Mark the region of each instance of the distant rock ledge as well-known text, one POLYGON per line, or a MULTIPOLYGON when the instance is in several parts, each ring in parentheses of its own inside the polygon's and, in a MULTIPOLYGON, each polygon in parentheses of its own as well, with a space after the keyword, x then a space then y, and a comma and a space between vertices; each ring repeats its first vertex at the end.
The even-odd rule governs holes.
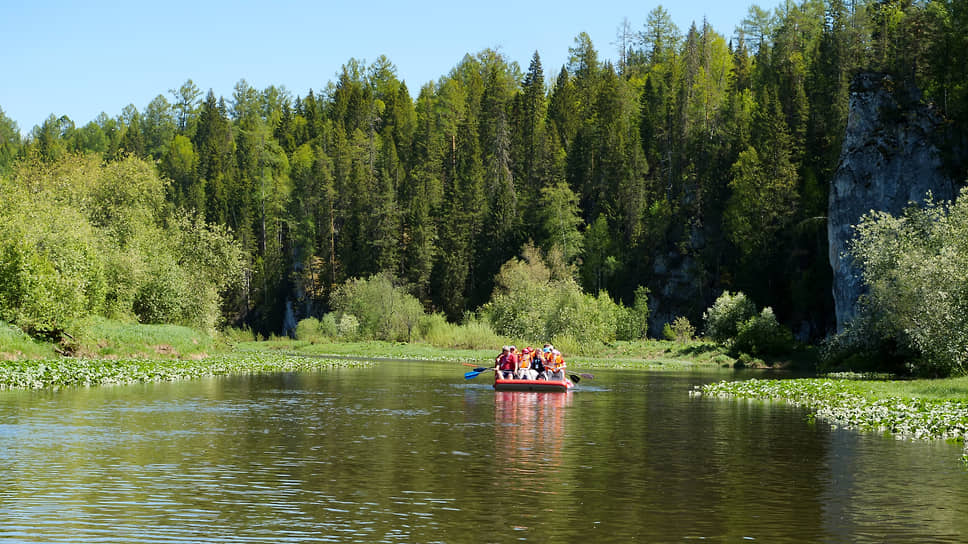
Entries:
POLYGON ((943 173, 941 153, 935 143, 943 122, 941 116, 921 99, 920 92, 912 86, 900 83, 887 74, 866 72, 857 75, 851 84, 848 119, 839 166, 831 182, 828 205, 829 260, 833 270, 833 289, 838 333, 856 314, 856 303, 863 290, 859 272, 845 253, 849 241, 854 235, 854 227, 863 215, 873 210, 898 214, 911 203, 922 204, 929 190, 935 201, 954 199, 955 194, 954 183, 943 173))

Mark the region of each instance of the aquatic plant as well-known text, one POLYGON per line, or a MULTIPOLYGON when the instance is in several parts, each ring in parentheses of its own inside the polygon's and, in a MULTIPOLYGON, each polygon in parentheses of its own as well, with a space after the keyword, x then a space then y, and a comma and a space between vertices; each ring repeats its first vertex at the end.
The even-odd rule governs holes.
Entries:
POLYGON ((0 362, 0 388, 15 388, 36 389, 109 384, 123 384, 180 380, 232 374, 252 374, 274 372, 306 371, 335 367, 364 366, 369 363, 362 361, 307 357, 275 353, 265 353, 251 352, 220 355, 200 360, 165 360, 131 359, 114 360, 75 358, 48 359, 37 361, 10 361, 0 362))
POLYGON ((703 395, 722 398, 771 399, 782 400, 815 410, 815 418, 840 426, 861 430, 884 431, 903 437, 914 439, 944 439, 965 441, 968 436, 968 403, 954 400, 894 397, 869 398, 856 381, 823 379, 774 380, 752 380, 736 382, 726 381, 705 385, 695 391, 703 395))

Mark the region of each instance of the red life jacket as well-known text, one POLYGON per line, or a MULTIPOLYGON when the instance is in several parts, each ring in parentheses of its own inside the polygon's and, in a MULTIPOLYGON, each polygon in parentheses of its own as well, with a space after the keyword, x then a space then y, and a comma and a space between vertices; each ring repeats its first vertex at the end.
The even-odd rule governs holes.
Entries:
POLYGON ((498 360, 498 366, 500 370, 513 370, 513 364, 511 363, 510 354, 508 353, 502 353, 498 360))

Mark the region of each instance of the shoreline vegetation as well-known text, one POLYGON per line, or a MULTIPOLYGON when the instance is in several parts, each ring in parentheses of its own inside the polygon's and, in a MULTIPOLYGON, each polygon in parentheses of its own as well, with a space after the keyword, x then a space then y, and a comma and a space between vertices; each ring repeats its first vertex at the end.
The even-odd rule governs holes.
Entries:
POLYGON ((869 432, 884 432, 900 438, 919 440, 938 439, 963 443, 965 448, 961 460, 968 466, 968 377, 922 380, 893 380, 879 379, 875 376, 853 375, 850 379, 834 377, 781 380, 754 379, 741 381, 724 381, 695 387, 691 395, 727 399, 766 401, 778 400, 810 409, 812 413, 810 417, 827 422, 834 426, 869 432))
MULTIPOLYGON (((230 330, 214 336, 185 327, 169 325, 132 325, 97 319, 84 329, 86 337, 75 339, 77 357, 59 356, 57 345, 41 342, 6 324, 0 325, 0 389, 36 389, 168 381, 231 374, 300 371, 366 365, 368 360, 421 360, 485 365, 494 358, 494 348, 483 346, 443 346, 420 342, 350 341, 313 342, 279 337, 257 340, 248 331, 230 330)), ((851 429, 888 432, 901 438, 954 440, 967 443, 962 459, 968 464, 968 377, 924 380, 890 380, 884 375, 831 375, 821 378, 727 380, 699 387, 689 393, 695 396, 787 402, 809 408, 817 419, 851 429)), ((652 370, 709 370, 717 368, 795 370, 811 368, 815 354, 808 351, 771 361, 731 356, 725 348, 707 341, 644 340, 603 344, 569 356, 569 365, 586 369, 609 368, 652 370)))

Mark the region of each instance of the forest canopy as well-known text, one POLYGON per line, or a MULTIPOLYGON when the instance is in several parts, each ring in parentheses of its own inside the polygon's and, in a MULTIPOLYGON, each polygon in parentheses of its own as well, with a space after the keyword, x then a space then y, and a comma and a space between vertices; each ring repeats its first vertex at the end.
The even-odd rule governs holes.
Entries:
MULTIPOLYGON (((62 326, 42 305, 55 305, 63 319, 86 312, 210 327, 221 321, 248 325, 263 333, 291 332, 296 320, 332 312, 346 281, 382 274, 403 286, 426 308, 456 321, 486 304, 509 277, 501 268, 532 245, 550 269, 568 271, 558 283, 630 307, 649 289, 653 335, 676 315, 698 324, 703 311, 722 291, 741 291, 806 338, 820 338, 833 326, 825 221, 828 185, 837 166, 847 115, 849 81, 859 70, 881 70, 918 85, 952 126, 945 148, 954 177, 966 179, 958 153, 968 112, 968 5, 956 0, 809 0, 783 3, 773 12, 753 6, 734 35, 723 35, 704 21, 680 30, 660 5, 637 26, 621 26, 617 63, 602 58, 586 33, 576 36, 567 65, 546 70, 537 51, 524 67, 495 50, 469 54, 440 79, 411 91, 386 56, 368 64, 351 58, 323 89, 295 97, 280 85, 257 90, 241 79, 228 98, 204 92, 191 80, 145 105, 78 125, 68 117, 52 115, 25 138, 0 109, 0 216, 0 318, 52 333, 62 326)), ((500 297, 485 312, 499 312, 500 297)))

